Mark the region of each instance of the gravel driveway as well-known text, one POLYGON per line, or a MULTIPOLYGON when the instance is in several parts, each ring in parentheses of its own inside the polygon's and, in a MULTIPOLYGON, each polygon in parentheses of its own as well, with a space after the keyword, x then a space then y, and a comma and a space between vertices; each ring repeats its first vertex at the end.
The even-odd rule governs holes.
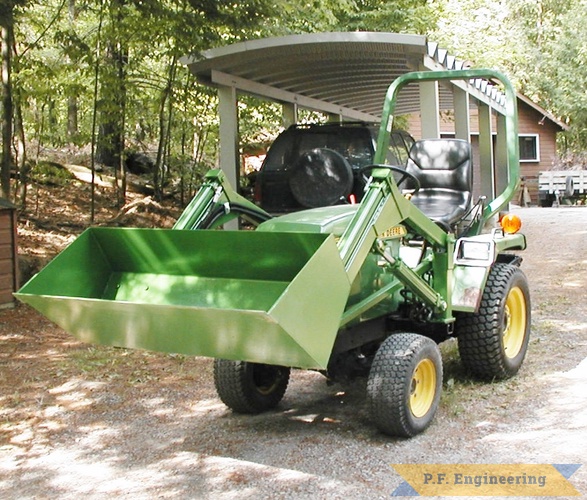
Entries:
POLYGON ((365 499, 389 497, 403 480, 390 466, 394 463, 567 463, 584 464, 569 481, 587 497, 587 207, 518 209, 529 244, 522 267, 528 276, 532 292, 533 332, 527 359, 517 378, 491 385, 466 379, 459 364, 454 344, 444 345, 445 377, 441 406, 433 425, 423 434, 408 440, 391 439, 375 431, 364 409, 364 381, 348 387, 327 385, 321 375, 295 371, 284 400, 277 410, 258 416, 235 416, 217 400, 213 386, 210 360, 89 346, 73 339, 24 306, 0 312, 0 498, 100 499, 110 497, 141 499, 164 498, 256 499, 263 498, 326 498, 365 499))

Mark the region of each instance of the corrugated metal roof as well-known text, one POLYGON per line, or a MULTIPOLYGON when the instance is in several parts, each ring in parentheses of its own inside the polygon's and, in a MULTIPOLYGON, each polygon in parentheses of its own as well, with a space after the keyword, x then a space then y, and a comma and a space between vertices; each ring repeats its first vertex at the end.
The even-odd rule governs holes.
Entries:
MULTIPOLYGON (((210 85, 230 85, 242 91, 285 102, 295 102, 302 106, 338 114, 349 118, 379 120, 386 92, 392 81, 409 71, 428 69, 462 69, 467 64, 421 35, 371 32, 336 32, 294 35, 253 40, 207 50, 199 54, 186 57, 182 60, 200 82, 210 85)), ((472 96, 500 111, 505 103, 505 97, 493 83, 485 80, 469 82, 467 89, 472 96)), ((398 114, 410 113, 419 110, 420 98, 418 85, 410 85, 401 92, 396 110, 398 114)), ((440 88, 440 109, 453 109, 452 91, 448 88, 440 88)))
POLYGON ((425 36, 388 33, 352 32, 348 33, 323 33, 296 35, 248 41, 209 50, 183 60, 202 83, 215 84, 214 72, 238 77, 241 90, 251 91, 245 87, 247 82, 251 82, 283 91, 285 96, 298 96, 320 101, 339 107, 345 112, 351 110, 379 118, 385 94, 390 83, 399 76, 409 71, 418 70, 428 52, 427 40, 425 36))

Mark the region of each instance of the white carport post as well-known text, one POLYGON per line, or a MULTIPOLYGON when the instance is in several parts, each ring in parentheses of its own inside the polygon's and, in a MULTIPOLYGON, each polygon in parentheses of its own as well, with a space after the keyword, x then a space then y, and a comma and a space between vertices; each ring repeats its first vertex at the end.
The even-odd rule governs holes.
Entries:
MULTIPOLYGON (((238 190, 240 173, 240 158, 238 144, 238 118, 237 95, 236 88, 232 86, 219 85, 217 91, 219 102, 218 108, 219 116, 219 165, 233 189, 238 190)), ((224 225, 224 229, 238 229, 238 220, 233 220, 224 225)))
POLYGON ((440 138, 440 114, 439 91, 438 81, 432 81, 430 82, 420 82, 420 99, 421 121, 421 129, 422 139, 431 138, 440 138))
POLYGON ((496 191, 499 193, 503 192, 507 187, 509 180, 509 171, 506 134, 506 116, 497 112, 497 131, 495 149, 495 165, 496 187, 496 191))
POLYGON ((454 112, 455 114, 455 137, 471 143, 470 132, 470 115, 469 94, 467 91, 453 85, 454 112))
POLYGON ((282 105, 282 123, 284 128, 288 128, 288 127, 297 123, 298 117, 298 107, 296 103, 283 102, 282 105))
POLYGON ((486 196, 488 200, 493 200, 495 197, 493 150, 491 112, 490 107, 481 101, 477 101, 478 108, 479 128, 480 175, 481 195, 486 196))

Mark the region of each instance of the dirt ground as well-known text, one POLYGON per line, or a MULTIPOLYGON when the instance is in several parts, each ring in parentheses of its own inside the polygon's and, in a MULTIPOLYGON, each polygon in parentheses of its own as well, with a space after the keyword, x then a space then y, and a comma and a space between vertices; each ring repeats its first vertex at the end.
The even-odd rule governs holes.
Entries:
MULTIPOLYGON (((530 281, 532 296, 532 336, 526 361, 518 376, 508 381, 488 384, 468 380, 463 374, 453 342, 442 346, 445 365, 444 392, 436 419, 426 432, 410 440, 388 438, 374 430, 364 407, 364 383, 359 381, 349 387, 327 385, 319 374, 295 371, 284 400, 276 410, 259 416, 238 416, 226 409, 214 394, 210 359, 91 346, 77 341, 25 306, 0 311, 0 497, 6 499, 65 499, 118 497, 131 499, 176 498, 244 499, 249 498, 388 498, 403 480, 391 467, 392 463, 583 464, 569 481, 587 498, 587 318, 587 207, 519 208, 528 242, 522 266, 530 281)), ((49 244, 30 227, 21 226, 23 246, 32 253, 49 244)), ((72 239, 63 228, 51 227, 52 241, 72 239)))

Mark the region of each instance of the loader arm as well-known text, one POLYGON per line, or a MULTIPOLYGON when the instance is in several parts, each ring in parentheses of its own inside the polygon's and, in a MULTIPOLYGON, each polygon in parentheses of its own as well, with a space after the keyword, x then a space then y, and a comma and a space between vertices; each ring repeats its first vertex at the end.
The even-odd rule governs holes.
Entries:
POLYGON ((272 216, 239 194, 232 188, 221 170, 216 169, 208 171, 202 186, 174 224, 173 229, 185 230, 206 229, 212 229, 218 227, 231 220, 241 216, 256 225, 271 218, 272 216))
POLYGON ((366 194, 358 210, 338 242, 341 258, 344 264, 351 282, 354 280, 367 255, 372 249, 376 239, 388 229, 404 222, 433 245, 446 248, 448 234, 427 217, 402 195, 390 172, 384 169, 374 169, 370 182, 366 189, 366 194))
MULTIPOLYGON (((361 269, 368 255, 373 252, 380 254, 387 262, 388 271, 397 278, 397 284, 389 283, 387 295, 398 289, 399 284, 415 293, 435 314, 438 321, 453 322, 450 296, 451 290, 448 284, 452 279, 454 236, 446 232, 427 217, 405 197, 401 193, 390 171, 384 168, 374 169, 364 198, 358 210, 338 242, 338 248, 350 282, 354 281, 361 269), (433 247, 431 262, 424 263, 415 270, 406 265, 398 255, 390 256, 382 250, 382 241, 390 230, 403 224, 433 247), (433 287, 420 275, 430 268, 434 270, 437 277, 433 287)), ((342 323, 348 323, 363 312, 361 307, 355 307, 345 312, 342 323)), ((378 290, 363 302, 371 307, 386 296, 378 290)))

